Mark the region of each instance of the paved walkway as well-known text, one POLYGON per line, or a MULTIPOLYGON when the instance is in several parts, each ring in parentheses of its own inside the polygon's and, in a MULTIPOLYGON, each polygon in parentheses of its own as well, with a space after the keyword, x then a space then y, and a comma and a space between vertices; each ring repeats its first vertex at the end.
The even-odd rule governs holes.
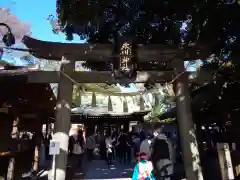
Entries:
MULTIPOLYGON (((83 175, 83 172, 76 168, 74 173, 70 168, 67 172, 68 180, 117 180, 131 180, 132 173, 134 165, 135 164, 129 165, 125 165, 121 164, 116 161, 113 162, 113 165, 109 166, 105 163, 107 162, 103 160, 94 160, 91 162, 84 162, 85 175, 83 175)), ((49 169, 45 169, 39 173, 39 176, 41 180, 47 180, 50 172, 49 169)))
POLYGON ((108 180, 112 179, 127 180, 131 180, 131 178, 133 167, 135 165, 123 165, 115 161, 114 160, 113 165, 109 166, 107 165, 105 161, 101 160, 94 160, 88 165, 88 169, 85 175, 85 180, 94 180, 101 179, 108 180))

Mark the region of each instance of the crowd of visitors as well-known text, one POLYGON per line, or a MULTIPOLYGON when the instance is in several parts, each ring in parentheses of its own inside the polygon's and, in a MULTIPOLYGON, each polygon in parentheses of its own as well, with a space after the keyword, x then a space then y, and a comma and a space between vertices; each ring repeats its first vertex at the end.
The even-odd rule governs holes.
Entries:
POLYGON ((142 130, 138 133, 133 131, 129 132, 119 131, 121 132, 113 131, 107 129, 105 133, 99 134, 92 131, 86 132, 86 138, 82 129, 77 130, 76 133, 70 136, 69 151, 70 156, 75 164, 75 165, 82 166, 83 154, 86 154, 87 160, 92 161, 96 156, 96 154, 100 155, 99 157, 106 160, 106 162, 110 165, 115 162, 112 160, 116 160, 124 164, 128 164, 136 162, 136 165, 133 174, 132 179, 137 180, 150 178, 152 180, 157 179, 161 179, 164 175, 166 180, 173 174, 174 169, 175 155, 175 149, 171 140, 163 133, 161 128, 155 130, 151 133, 142 130))

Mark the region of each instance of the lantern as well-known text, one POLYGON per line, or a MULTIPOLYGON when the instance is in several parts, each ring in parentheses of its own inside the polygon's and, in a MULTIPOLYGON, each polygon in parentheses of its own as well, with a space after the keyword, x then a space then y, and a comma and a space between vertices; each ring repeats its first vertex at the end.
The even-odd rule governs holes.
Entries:
POLYGON ((7 28, 8 30, 9 31, 5 34, 4 35, 2 39, 3 43, 7 46, 8 46, 8 47, 13 45, 14 43, 15 45, 15 38, 11 31, 11 29, 8 25, 4 23, 0 23, 0 26, 3 26, 7 28))

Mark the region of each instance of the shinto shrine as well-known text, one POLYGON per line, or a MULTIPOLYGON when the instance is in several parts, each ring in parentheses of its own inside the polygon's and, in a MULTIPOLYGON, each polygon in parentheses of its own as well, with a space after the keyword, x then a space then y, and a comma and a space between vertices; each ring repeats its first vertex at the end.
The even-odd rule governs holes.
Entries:
MULTIPOLYGON (((54 138, 60 141, 61 145, 61 152, 59 156, 57 156, 56 165, 57 170, 56 175, 56 179, 65 179, 65 169, 67 160, 67 156, 66 152, 68 147, 68 133, 70 125, 72 97, 73 83, 106 83, 110 84, 117 83, 122 83, 126 84, 131 83, 145 82, 149 80, 159 83, 171 82, 175 77, 174 88, 176 93, 177 99, 179 129, 182 143, 184 162, 186 167, 186 176, 190 179, 197 179, 201 174, 201 169, 200 167, 193 169, 192 164, 194 157, 196 164, 199 164, 198 154, 194 126, 192 120, 189 102, 188 81, 188 75, 185 70, 184 65, 184 60, 204 59, 208 54, 208 49, 196 46, 183 49, 179 49, 173 46, 157 45, 137 45, 137 50, 131 57, 137 57, 139 68, 140 66, 139 72, 137 72, 136 78, 119 78, 114 75, 114 72, 100 72, 96 71, 86 72, 74 72, 74 65, 76 61, 90 61, 94 62, 107 61, 117 63, 116 59, 121 59, 121 54, 113 53, 114 45, 112 44, 76 44, 58 43, 41 41, 28 37, 24 37, 23 42, 28 47, 31 54, 36 57, 50 60, 52 59, 62 61, 61 69, 60 72, 49 71, 45 72, 41 71, 32 71, 28 72, 28 82, 41 83, 59 83, 58 94, 58 102, 56 108, 56 117, 54 138), (159 62, 162 69, 162 71, 152 71, 151 65, 155 62, 159 62), (193 144, 195 150, 193 153, 193 144), (144 64, 148 64, 148 66, 144 66, 144 64), (141 72, 145 70, 147 72, 141 72)), ((127 38, 122 44, 126 42, 131 44, 127 38)), ((119 62, 124 64, 124 61, 119 62)))
MULTIPOLYGON (((57 103, 55 108, 56 114, 53 139, 60 141, 61 152, 56 158, 56 179, 65 180, 66 174, 67 155, 68 147, 68 135, 71 123, 71 119, 76 122, 83 122, 87 120, 95 121, 97 125, 101 122, 106 122, 115 124, 121 122, 128 129, 129 119, 133 118, 141 121, 142 117, 149 111, 140 111, 135 113, 111 114, 109 113, 102 116, 98 117, 101 121, 96 120, 94 115, 87 115, 82 112, 78 113, 72 113, 72 102, 73 84, 90 83, 101 83, 114 84, 119 83, 123 84, 147 82, 162 83, 168 82, 173 83, 176 96, 179 129, 187 178, 194 180, 201 176, 201 170, 200 166, 193 170, 192 162, 199 164, 197 145, 195 134, 194 125, 192 121, 189 102, 188 81, 188 74, 184 67, 184 61, 198 59, 204 59, 208 54, 208 49, 196 46, 183 49, 180 49, 170 45, 137 45, 137 51, 131 54, 131 40, 125 39, 119 47, 118 53, 114 52, 115 44, 78 44, 58 43, 42 41, 26 36, 23 39, 23 43, 28 47, 28 51, 35 57, 43 59, 60 61, 61 65, 60 71, 41 71, 37 69, 33 69, 25 68, 23 69, 3 67, 0 72, 3 77, 8 76, 12 78, 19 77, 24 80, 24 83, 33 84, 40 84, 58 83, 58 92, 57 103), (109 62, 118 66, 112 71, 89 71, 79 72, 75 71, 75 61, 100 62, 109 62), (133 70, 132 75, 126 77, 129 71, 133 70), (138 58, 136 63, 129 60, 138 58), (125 123, 118 119, 128 119, 125 123), (118 71, 119 67, 121 70, 120 74, 118 71), (136 74, 133 73, 136 69, 136 74)), ((48 113, 45 117, 46 121, 50 118, 53 120, 53 115, 48 113)), ((48 96, 51 105, 55 101, 48 96)), ((49 107, 46 109, 55 109, 49 107)))

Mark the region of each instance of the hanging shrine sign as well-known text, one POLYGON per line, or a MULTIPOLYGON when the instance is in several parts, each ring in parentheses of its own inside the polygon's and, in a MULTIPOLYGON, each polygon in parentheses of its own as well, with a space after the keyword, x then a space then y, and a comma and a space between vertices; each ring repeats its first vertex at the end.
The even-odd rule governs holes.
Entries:
POLYGON ((114 69, 115 71, 114 76, 117 78, 123 79, 127 78, 128 79, 132 79, 136 78, 137 74, 137 66, 138 68, 136 53, 133 52, 136 52, 133 46, 133 43, 125 42, 124 42, 120 44, 118 52, 120 54, 118 55, 114 65, 114 69))

